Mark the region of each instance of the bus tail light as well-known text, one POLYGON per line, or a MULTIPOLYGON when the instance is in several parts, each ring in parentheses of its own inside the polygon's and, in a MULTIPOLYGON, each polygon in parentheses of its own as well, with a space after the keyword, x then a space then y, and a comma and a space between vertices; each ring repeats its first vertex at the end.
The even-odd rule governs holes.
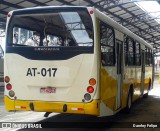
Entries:
POLYGON ((88 101, 91 99, 91 95, 87 93, 84 95, 84 99, 88 101))
POLYGON ((5 76, 4 80, 7 84, 8 82, 9 84, 10 80, 9 76, 5 76))
POLYGON ((16 96, 15 95, 15 92, 12 90, 9 91, 9 96, 12 97, 16 96))
POLYGON ((94 92, 94 88, 92 86, 88 86, 87 91, 89 93, 93 93, 94 92))
POLYGON ((89 84, 93 86, 94 85, 96 84, 96 80, 93 78, 92 77, 89 81, 89 84))
POLYGON ((12 89, 12 85, 11 84, 7 84, 6 86, 7 90, 11 90, 12 89))

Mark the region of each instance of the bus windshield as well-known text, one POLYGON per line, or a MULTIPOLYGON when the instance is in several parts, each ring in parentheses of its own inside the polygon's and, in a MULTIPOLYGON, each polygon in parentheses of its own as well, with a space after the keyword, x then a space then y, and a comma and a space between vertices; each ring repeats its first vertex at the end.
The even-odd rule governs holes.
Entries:
POLYGON ((13 16, 9 25, 10 30, 8 34, 9 34, 10 38, 8 40, 7 45, 12 46, 10 45, 19 46, 34 46, 32 47, 39 46, 60 46, 58 47, 65 46, 86 46, 90 47, 93 46, 93 28, 91 18, 88 12, 86 11, 52 11, 54 12, 46 13, 27 13, 27 12, 22 14, 20 13, 16 15, 13 14, 13 16))

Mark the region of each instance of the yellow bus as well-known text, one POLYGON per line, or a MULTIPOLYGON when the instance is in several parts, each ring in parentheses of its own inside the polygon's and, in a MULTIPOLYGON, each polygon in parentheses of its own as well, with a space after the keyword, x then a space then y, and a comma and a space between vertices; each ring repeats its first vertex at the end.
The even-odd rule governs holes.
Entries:
POLYGON ((65 113, 84 114, 99 116, 107 116, 112 115, 124 108, 129 112, 133 101, 143 96, 147 96, 149 91, 152 87, 153 83, 153 61, 152 63, 153 50, 152 46, 136 35, 107 16, 103 13, 93 7, 71 6, 49 6, 47 7, 40 7, 15 10, 8 13, 7 21, 6 34, 5 66, 4 67, 5 90, 4 97, 6 110, 11 111, 21 110, 26 111, 46 112, 46 116, 51 112, 65 113))

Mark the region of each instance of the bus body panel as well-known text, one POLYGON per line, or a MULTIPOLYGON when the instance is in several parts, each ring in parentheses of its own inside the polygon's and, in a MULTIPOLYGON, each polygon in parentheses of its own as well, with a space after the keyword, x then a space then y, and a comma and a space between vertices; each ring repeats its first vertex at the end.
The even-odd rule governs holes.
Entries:
MULTIPOLYGON (((100 113, 101 116, 113 115, 114 114, 120 110, 115 111, 116 97, 117 90, 116 88, 117 82, 116 73, 113 74, 115 75, 108 75, 108 72, 111 67, 106 67, 105 70, 102 66, 101 68, 101 91, 101 98, 102 102, 101 106, 100 113), (104 101, 108 96, 108 100, 104 101), (106 78, 107 78, 105 82, 105 80, 102 80, 106 78), (111 80, 113 80, 112 82, 108 82, 111 80), (112 91, 108 91, 107 93, 107 89, 112 91), (112 94, 115 97, 111 97, 112 94)), ((142 81, 141 76, 141 66, 125 66, 125 63, 123 63, 124 73, 123 83, 122 90, 122 94, 121 109, 126 107, 129 90, 131 87, 132 85, 133 87, 133 101, 134 101, 141 97, 141 92, 140 92, 143 79, 142 81)), ((124 35, 130 36, 132 38, 140 42, 140 46, 144 44, 144 50, 146 46, 152 49, 152 47, 142 39, 138 37, 134 34, 131 32, 127 30, 116 22, 109 18, 103 16, 105 15, 99 11, 95 13, 97 13, 97 17, 102 21, 114 28, 115 32, 115 38, 122 41, 123 43, 123 49, 124 47, 124 35)), ((150 74, 145 80, 145 85, 144 94, 146 93, 148 89, 147 88, 149 84, 150 83, 146 80, 151 76, 150 72, 153 67, 151 67, 149 73, 150 74)), ((123 56, 125 62, 124 54, 123 52, 123 56)), ((116 72, 116 68, 114 68, 115 73, 116 72)), ((147 68, 146 71, 148 70, 147 68)))
POLYGON ((114 67, 104 67, 106 68, 102 68, 101 71, 101 99, 104 104, 106 104, 106 106, 112 110, 116 109, 115 108, 116 96, 116 89, 117 83, 115 75, 116 77, 116 68, 114 67))
MULTIPOLYGON (((94 70, 94 56, 92 55, 82 55, 76 56, 70 59, 62 61, 41 61, 27 60, 26 62, 26 59, 18 55, 13 54, 11 55, 6 55, 6 65, 13 65, 8 67, 8 73, 5 74, 10 77, 10 82, 12 85, 12 89, 15 93, 15 96, 20 100, 31 100, 60 101, 81 102, 83 98, 85 93, 87 92, 87 88, 89 85, 89 80, 92 78, 96 78, 96 74, 94 70), (54 87, 55 89, 55 93, 43 93, 45 92, 40 93, 41 89, 41 88, 45 88, 47 87, 54 87), (54 69, 53 72, 46 71, 52 68, 56 68, 57 69, 54 77, 53 78, 54 69), (83 72, 87 72, 84 76, 83 72), (49 76, 49 73, 51 73, 51 76, 49 76), (26 94, 31 94, 29 95, 24 95, 26 94), (17 59, 13 59, 13 57, 15 58, 17 59), (22 90, 23 87, 23 92, 22 90)), ((95 89, 96 91, 96 87, 94 87, 95 89)))
POLYGON ((34 111, 33 109, 32 111, 43 112, 53 112, 66 113, 83 114, 87 114, 97 116, 99 116, 99 106, 96 106, 101 102, 98 100, 93 100, 92 102, 88 103, 83 103, 65 102, 57 102, 53 101, 49 102, 45 101, 37 101, 19 100, 13 100, 5 96, 4 98, 4 102, 9 104, 6 104, 6 110, 11 111, 19 110, 26 111, 31 111, 31 109, 29 105, 31 104, 29 103, 33 103, 34 107, 34 111), (67 104, 67 109, 65 112, 63 109, 65 104, 66 106, 67 104))
POLYGON ((152 74, 153 72, 152 71, 153 67, 151 66, 146 66, 145 69, 145 75, 144 88, 144 94, 148 92, 148 90, 152 89, 151 88, 150 86, 149 88, 149 83, 151 87, 151 83, 153 82, 152 78, 152 74))

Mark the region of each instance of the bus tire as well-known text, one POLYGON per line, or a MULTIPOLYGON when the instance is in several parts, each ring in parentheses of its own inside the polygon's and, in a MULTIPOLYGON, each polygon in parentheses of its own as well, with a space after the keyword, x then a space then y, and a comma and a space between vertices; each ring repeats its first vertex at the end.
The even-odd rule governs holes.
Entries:
POLYGON ((128 115, 131 111, 132 105, 132 91, 130 90, 128 94, 128 96, 126 106, 126 112, 128 115))

